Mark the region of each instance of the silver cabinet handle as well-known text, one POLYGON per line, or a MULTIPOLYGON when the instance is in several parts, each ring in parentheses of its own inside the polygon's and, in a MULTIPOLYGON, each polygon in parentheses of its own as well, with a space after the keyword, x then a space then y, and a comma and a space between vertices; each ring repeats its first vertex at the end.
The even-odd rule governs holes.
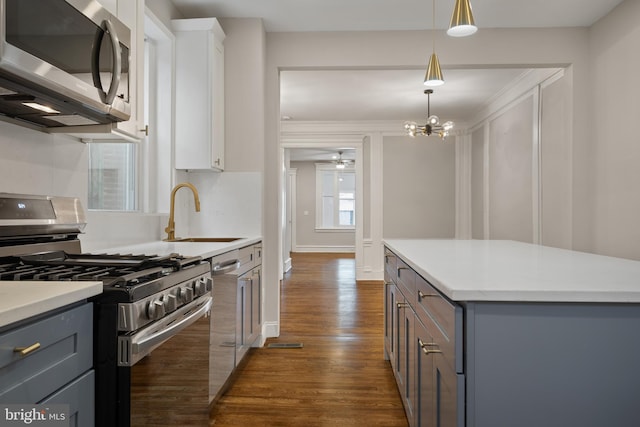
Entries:
POLYGON ((408 303, 404 302, 400 302, 396 303, 398 308, 403 308, 411 306, 408 303))

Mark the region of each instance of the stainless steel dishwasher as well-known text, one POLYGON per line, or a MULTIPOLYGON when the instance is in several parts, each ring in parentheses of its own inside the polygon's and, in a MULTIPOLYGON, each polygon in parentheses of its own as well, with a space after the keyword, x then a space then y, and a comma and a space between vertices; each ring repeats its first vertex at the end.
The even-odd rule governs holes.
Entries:
POLYGON ((210 382, 210 401, 216 401, 224 391, 224 387, 235 366, 236 340, 236 325, 237 285, 238 273, 240 265, 238 250, 233 250, 211 258, 213 282, 213 304, 211 312, 210 361, 210 382))

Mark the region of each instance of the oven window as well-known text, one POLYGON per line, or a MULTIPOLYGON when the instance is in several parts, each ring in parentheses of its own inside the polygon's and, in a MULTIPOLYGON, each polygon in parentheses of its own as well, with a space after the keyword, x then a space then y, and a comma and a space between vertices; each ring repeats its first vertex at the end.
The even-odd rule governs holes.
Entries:
POLYGON ((136 195, 137 183, 137 169, 138 145, 131 143, 89 143, 89 187, 88 208, 96 210, 127 211, 137 211, 136 195))

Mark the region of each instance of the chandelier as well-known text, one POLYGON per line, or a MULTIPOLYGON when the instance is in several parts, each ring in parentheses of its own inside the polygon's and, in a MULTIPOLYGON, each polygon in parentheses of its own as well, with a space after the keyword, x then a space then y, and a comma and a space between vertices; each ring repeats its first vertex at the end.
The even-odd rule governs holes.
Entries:
POLYGON ((408 136, 413 137, 417 135, 425 135, 430 136, 431 134, 435 134, 445 141, 446 137, 454 126, 454 124, 451 120, 441 124, 439 118, 435 115, 431 115, 430 110, 430 96, 434 91, 431 89, 427 89, 423 92, 428 95, 428 100, 427 123, 424 125, 417 125, 417 123, 412 121, 406 121, 404 126, 408 136))

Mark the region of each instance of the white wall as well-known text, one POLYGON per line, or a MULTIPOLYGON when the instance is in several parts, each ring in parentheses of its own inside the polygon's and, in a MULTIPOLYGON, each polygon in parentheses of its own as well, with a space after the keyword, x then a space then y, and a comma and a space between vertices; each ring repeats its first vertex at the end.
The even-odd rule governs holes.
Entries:
MULTIPOLYGON (((640 181, 640 138, 637 127, 640 110, 640 93, 637 82, 640 63, 640 2, 636 0, 627 0, 589 30, 590 84, 588 90, 591 121, 587 124, 594 153, 589 163, 589 178, 586 182, 589 188, 589 210, 593 212, 593 243, 591 249, 598 253, 640 260, 640 192, 638 188, 640 181)), ((583 142, 574 138, 575 145, 583 142)))
POLYGON ((491 121, 488 142, 489 229, 491 239, 511 239, 530 243, 534 242, 533 222, 534 218, 533 193, 533 151, 532 135, 534 127, 532 122, 535 105, 530 95, 491 121))

